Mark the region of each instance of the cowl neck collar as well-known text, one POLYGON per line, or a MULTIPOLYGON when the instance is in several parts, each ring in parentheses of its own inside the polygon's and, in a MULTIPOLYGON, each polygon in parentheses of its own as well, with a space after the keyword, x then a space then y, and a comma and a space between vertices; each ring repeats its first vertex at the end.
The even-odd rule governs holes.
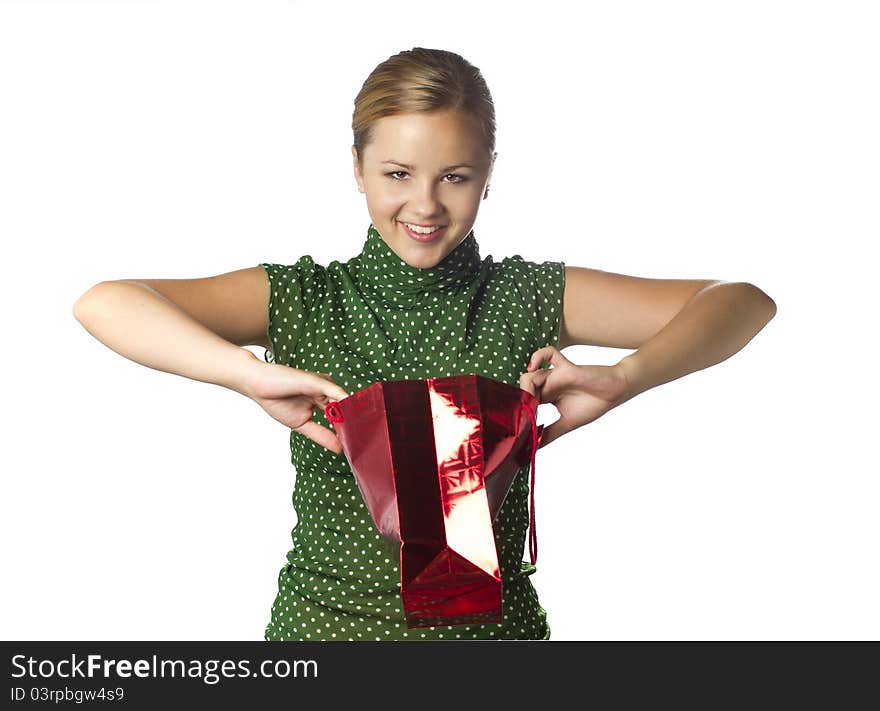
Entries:
POLYGON ((459 245, 435 266, 426 268, 413 267, 400 258, 388 245, 371 222, 367 232, 367 237, 358 259, 361 264, 358 280, 363 289, 387 304, 407 308, 434 301, 434 297, 440 294, 453 294, 467 288, 481 273, 481 261, 478 244, 472 230, 459 245))

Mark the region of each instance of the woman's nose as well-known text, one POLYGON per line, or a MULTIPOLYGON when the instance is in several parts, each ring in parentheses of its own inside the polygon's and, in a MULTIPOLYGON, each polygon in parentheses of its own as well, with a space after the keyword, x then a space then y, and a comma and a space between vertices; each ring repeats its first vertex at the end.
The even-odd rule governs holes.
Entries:
POLYGON ((423 183, 416 188, 414 192, 410 197, 410 201, 413 211, 420 215, 425 216, 437 215, 441 211, 440 206, 440 202, 437 195, 437 187, 430 183, 425 184, 423 183))

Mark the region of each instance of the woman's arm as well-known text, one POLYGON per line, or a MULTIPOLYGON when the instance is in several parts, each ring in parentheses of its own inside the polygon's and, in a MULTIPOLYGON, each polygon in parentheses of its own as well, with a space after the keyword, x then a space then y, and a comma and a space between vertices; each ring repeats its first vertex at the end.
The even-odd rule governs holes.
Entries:
POLYGON ((225 387, 250 397, 246 376, 260 359, 250 351, 224 339, 192 317, 170 300, 149 286, 132 281, 109 281, 100 283, 85 293, 74 305, 74 316, 90 334, 120 355, 150 368, 225 387))
MULTIPOLYGON (((543 447, 564 434, 591 422, 631 398, 655 386, 718 363, 741 350, 776 314, 776 303, 757 287, 747 283, 720 282, 711 284, 696 292, 655 335, 643 342, 636 352, 625 357, 615 365, 577 365, 568 360, 554 345, 546 346, 532 354, 527 370, 520 378, 520 387, 537 397, 540 403, 553 403, 561 417, 545 429, 539 446, 543 447), (543 363, 550 363, 551 369, 539 369, 543 363)), ((641 327, 634 317, 631 322, 633 334, 641 327)), ((653 306, 647 300, 644 307, 650 312, 653 306)))
POLYGON ((768 295, 752 284, 724 282, 709 285, 696 293, 667 325, 633 353, 623 358, 618 364, 626 378, 627 386, 619 404, 651 388, 719 363, 742 349, 776 315, 776 304, 768 295))
POLYGON ((150 284, 132 280, 102 282, 85 293, 74 305, 74 316, 95 337, 120 355, 150 368, 229 388, 252 399, 276 420, 338 454, 342 452, 341 444, 332 430, 312 420, 314 409, 348 396, 347 392, 333 381, 329 374, 305 371, 283 365, 265 363, 250 351, 237 344, 266 344, 269 300, 268 277, 261 266, 207 278, 176 280, 151 280, 150 284), (163 289, 173 300, 157 289, 163 289))

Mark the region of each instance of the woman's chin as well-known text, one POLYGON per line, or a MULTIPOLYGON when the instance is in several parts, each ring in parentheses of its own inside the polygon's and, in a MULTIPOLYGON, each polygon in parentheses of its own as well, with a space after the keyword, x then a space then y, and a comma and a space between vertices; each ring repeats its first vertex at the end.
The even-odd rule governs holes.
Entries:
POLYGON ((409 266, 420 269, 426 269, 435 267, 442 260, 415 260, 403 259, 409 266))
POLYGON ((424 269, 433 267, 440 263, 446 255, 439 252, 435 249, 428 250, 415 244, 415 247, 396 249, 392 248, 395 253, 399 257, 407 264, 412 267, 417 268, 424 269))

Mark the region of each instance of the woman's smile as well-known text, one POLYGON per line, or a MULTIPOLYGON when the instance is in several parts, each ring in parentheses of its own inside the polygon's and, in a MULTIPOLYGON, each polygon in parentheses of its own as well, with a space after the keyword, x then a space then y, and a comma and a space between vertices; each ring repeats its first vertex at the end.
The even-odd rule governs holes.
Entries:
POLYGON ((420 243, 429 243, 433 242, 441 236, 445 232, 446 226, 437 227, 432 231, 428 232, 420 231, 414 231, 410 226, 411 223, 399 222, 408 236, 420 243))

